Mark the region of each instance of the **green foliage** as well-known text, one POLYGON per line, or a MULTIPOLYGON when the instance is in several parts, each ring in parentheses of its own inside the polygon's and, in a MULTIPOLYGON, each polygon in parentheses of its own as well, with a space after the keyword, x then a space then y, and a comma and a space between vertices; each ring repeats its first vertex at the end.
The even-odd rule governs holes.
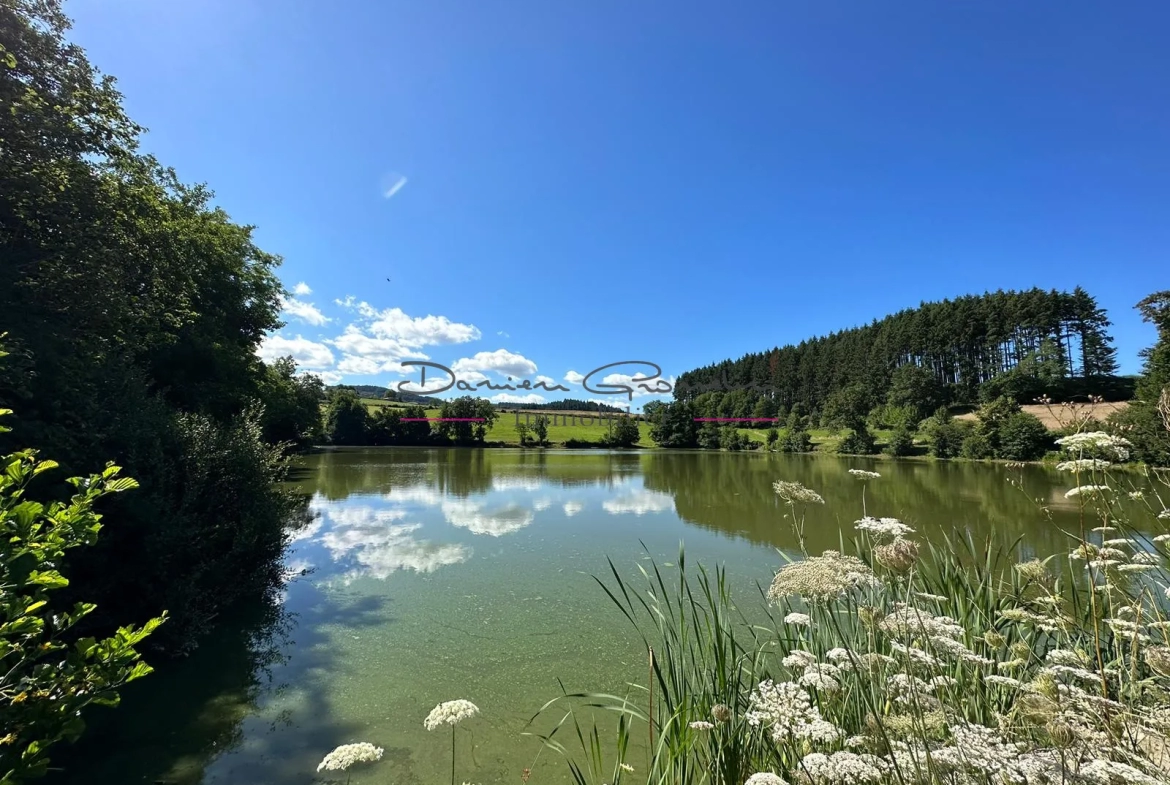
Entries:
POLYGON ((640 431, 637 421, 628 416, 622 415, 610 420, 608 424, 606 436, 602 439, 605 446, 625 448, 636 446, 640 439, 640 431))
POLYGON ((891 376, 889 389, 886 398, 889 406, 904 409, 909 409, 911 413, 905 422, 887 422, 894 427, 911 423, 916 423, 946 403, 946 392, 935 373, 928 368, 914 364, 906 364, 897 368, 891 376))
POLYGON ((873 429, 889 428, 894 429, 906 428, 913 429, 922 418, 914 407, 908 406, 897 406, 889 404, 883 404, 874 408, 867 417, 867 426, 873 429))
POLYGON ((70 585, 57 567, 68 550, 95 544, 102 523, 93 506, 101 497, 138 487, 134 480, 118 476, 121 469, 109 463, 100 474, 68 480, 76 491, 67 502, 42 503, 26 498, 27 486, 34 477, 57 466, 54 461, 38 460, 36 451, 28 450, 4 456, 0 484, 0 609, 0 727, 6 735, 0 741, 0 785, 16 785, 47 772, 49 747, 61 740, 75 740, 85 728, 80 712, 89 705, 117 705, 119 687, 151 672, 134 648, 165 621, 165 614, 139 627, 123 626, 110 638, 77 637, 73 629, 96 608, 92 603, 77 601, 68 610, 55 606, 51 594, 70 585))
POLYGON ((1154 405, 1138 400, 1126 408, 1111 414, 1107 421, 1106 430, 1116 435, 1123 437, 1132 443, 1131 458, 1136 461, 1140 461, 1152 466, 1165 467, 1170 466, 1170 428, 1161 414, 1154 405))
POLYGON ((812 442, 810 434, 802 428, 787 428, 783 435, 779 439, 775 445, 775 449, 781 452, 790 453, 799 453, 810 452, 812 449, 812 442))
POLYGON ((527 446, 532 439, 531 430, 530 426, 525 421, 517 421, 515 424, 515 429, 521 446, 527 446))
POLYGON ((732 451, 748 450, 754 448, 755 442, 739 430, 733 426, 725 426, 720 429, 719 446, 722 449, 732 451))
POLYGON ((698 446, 703 449, 709 449, 716 450, 720 448, 722 432, 718 423, 712 422, 703 422, 698 430, 697 439, 698 446))
POLYGON ((914 454, 914 441, 913 432, 908 428, 902 427, 896 429, 892 434, 885 450, 889 455, 897 457, 902 457, 914 454))
POLYGON ((1020 368, 1014 368, 995 377, 979 386, 979 398, 981 402, 989 403, 1000 398, 1005 397, 1018 403, 1032 403, 1045 393, 1047 387, 1045 383, 1035 376, 1025 373, 1020 368))
POLYGON ((980 460, 993 458, 997 455, 995 446, 986 432, 977 429, 971 431, 964 437, 961 445, 960 454, 964 458, 980 460))
POLYGON ((779 432, 775 427, 768 429, 766 436, 766 444, 769 449, 779 440, 779 432))
POLYGON ((0 312, 9 315, 7 344, 13 353, 0 380, 0 398, 22 411, 11 434, 0 435, 0 454, 30 443, 61 457, 68 472, 82 475, 112 455, 142 484, 143 492, 109 500, 107 512, 120 525, 93 548, 76 549, 67 556, 68 568, 98 610, 78 622, 79 634, 106 634, 126 618, 147 619, 169 607, 173 620, 146 644, 182 647, 255 582, 237 579, 232 571, 269 580, 276 573, 289 504, 270 490, 277 459, 262 440, 265 428, 273 439, 307 439, 312 427, 298 392, 287 388, 287 366, 271 372, 256 355, 264 335, 280 326, 282 287, 274 271, 280 260, 255 246, 252 228, 232 221, 205 186, 184 184, 173 171, 136 149, 140 128, 126 117, 112 79, 100 75, 65 37, 69 24, 57 0, 18 0, 0 4, 0 42, 13 67, 0 67, 0 269, 0 312), (270 408, 267 423, 253 404, 259 400, 270 408))
POLYGON ((533 422, 532 429, 532 433, 536 440, 537 444, 545 447, 548 443, 548 431, 549 421, 547 416, 543 415, 537 415, 533 422))
POLYGON ((651 417, 651 438, 659 447, 676 448, 692 448, 698 445, 697 423, 693 420, 696 416, 694 406, 690 403, 679 401, 656 408, 651 417))
POLYGON ((264 406, 263 421, 263 438, 271 444, 288 443, 297 446, 304 446, 323 438, 321 404, 324 399, 324 385, 320 378, 312 374, 296 375, 296 362, 291 357, 284 357, 263 368, 259 391, 259 397, 264 406))
POLYGON ((947 459, 958 457, 961 453, 963 443, 971 429, 953 418, 944 406, 923 423, 922 430, 927 440, 930 454, 936 458, 947 459))
POLYGON ((840 454, 863 455, 869 455, 877 452, 876 441, 872 433, 863 424, 858 428, 851 431, 838 445, 836 451, 840 454))
MULTIPOLYGON (((975 402, 979 385, 1016 366, 1040 379, 1054 400, 1063 395, 1115 395, 1116 352, 1107 331, 1110 322, 1090 294, 1078 287, 1071 292, 1043 291, 996 292, 922 304, 867 325, 714 364, 679 375, 674 392, 680 400, 697 401, 701 396, 742 392, 772 399, 779 410, 800 403, 809 411, 824 408, 830 396, 858 383, 868 390, 875 403, 887 401, 894 390, 894 405, 911 404, 923 415, 943 401, 975 402)), ((830 420, 836 420, 841 412, 832 410, 830 420)))
POLYGON ((868 386, 859 383, 850 385, 834 392, 826 399, 822 415, 822 420, 825 427, 832 429, 864 430, 866 417, 872 406, 872 395, 868 386))
POLYGON ((324 433, 330 443, 338 445, 361 445, 367 443, 367 409, 354 390, 343 388, 333 390, 327 403, 324 416, 324 433))
POLYGON ((1170 290, 1164 290, 1151 294, 1136 305, 1144 321, 1153 324, 1157 332, 1157 337, 1154 345, 1143 350, 1140 354, 1144 360, 1143 375, 1138 387, 1137 394, 1140 399, 1149 403, 1156 403, 1165 388, 1170 385, 1170 290))
MULTIPOLYGON (((480 422, 440 422, 437 429, 438 433, 460 445, 483 444, 488 428, 498 419, 498 412, 488 399, 464 396, 446 401, 442 405, 439 416, 445 418, 481 418, 480 422)), ((537 432, 537 439, 541 438, 537 432)))
POLYGON ((1008 416, 1000 427, 998 435, 999 447, 998 457, 1016 461, 1028 461, 1040 459, 1052 446, 1053 440, 1047 429, 1040 420, 1031 414, 1020 412, 1008 416))

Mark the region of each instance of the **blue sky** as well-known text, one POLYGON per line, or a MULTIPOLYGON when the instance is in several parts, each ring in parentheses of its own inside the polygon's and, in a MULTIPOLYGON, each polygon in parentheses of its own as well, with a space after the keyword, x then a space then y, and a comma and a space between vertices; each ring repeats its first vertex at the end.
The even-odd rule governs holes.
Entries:
POLYGON ((264 347, 267 354, 293 353, 305 366, 351 383, 398 383, 403 359, 425 358, 457 369, 461 378, 503 380, 496 372, 558 380, 622 359, 649 359, 670 374, 865 322, 919 302, 1000 288, 1087 288, 1110 313, 1123 372, 1138 371, 1137 351, 1154 340, 1131 306, 1151 291, 1170 287, 1170 61, 1164 50, 1170 7, 1164 2, 745 2, 354 1, 246 0, 70 0, 74 37, 100 69, 117 77, 131 117, 151 129, 143 144, 187 180, 207 182, 235 220, 255 225, 260 247, 285 257, 281 275, 289 289, 306 285, 290 304, 286 327, 264 347))

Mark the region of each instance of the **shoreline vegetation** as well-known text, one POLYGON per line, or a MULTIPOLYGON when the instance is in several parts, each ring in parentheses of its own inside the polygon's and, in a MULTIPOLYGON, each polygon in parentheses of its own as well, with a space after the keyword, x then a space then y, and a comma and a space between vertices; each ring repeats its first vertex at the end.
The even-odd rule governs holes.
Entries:
MULTIPOLYGON (((988 783, 1154 785, 1170 780, 1170 507, 1170 477, 1155 475, 1143 491, 1113 474, 1115 460, 1126 460, 1131 443, 1100 432, 1066 437, 1059 444, 1081 523, 1067 535, 1068 551, 1038 558, 1019 543, 977 542, 958 533, 942 547, 919 543, 911 526, 862 507, 848 543, 816 555, 802 545, 805 510, 827 502, 816 491, 788 481, 773 483, 801 552, 783 559, 754 612, 732 603, 726 568, 689 567, 681 547, 675 570, 664 574, 652 559, 642 572, 644 586, 624 580, 614 564, 598 584, 644 644, 650 679, 621 695, 566 691, 536 712, 526 732, 564 760, 575 783, 667 782, 742 785, 963 784, 988 783), (648 738, 650 745, 631 750, 632 740, 648 738), (618 720, 599 724, 597 710, 618 720), (1123 498, 1140 505, 1137 516, 1123 498)), ((879 472, 849 470, 863 484, 882 481, 879 472)))

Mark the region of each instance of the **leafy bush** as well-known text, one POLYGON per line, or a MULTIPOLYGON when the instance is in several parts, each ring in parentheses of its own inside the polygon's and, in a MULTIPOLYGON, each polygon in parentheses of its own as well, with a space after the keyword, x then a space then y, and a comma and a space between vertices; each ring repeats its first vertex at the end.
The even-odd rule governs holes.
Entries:
POLYGON ((812 447, 812 442, 811 437, 807 431, 801 428, 787 428, 777 441, 775 447, 778 451, 788 453, 802 453, 811 451, 812 447))
MULTIPOLYGON (((103 518, 92 509, 100 498, 137 487, 135 480, 118 477, 120 468, 110 464, 99 474, 69 480, 76 490, 68 502, 39 503, 25 497, 31 479, 57 466, 54 461, 38 460, 36 451, 28 450, 0 457, 0 588, 0 614, 0 727, 6 735, 0 741, 0 784, 11 785, 45 774, 49 763, 48 749, 59 740, 75 740, 85 728, 80 712, 90 705, 117 705, 119 687, 151 672, 134 648, 165 620, 165 614, 139 627, 121 626, 110 639, 77 638, 74 628, 96 608, 92 603, 78 601, 68 610, 54 603, 51 594, 70 584, 57 568, 66 551, 96 543, 103 518)), ((85 590, 79 583, 73 592, 85 590)))
POLYGON ((908 428, 902 427, 893 432, 885 451, 892 456, 899 457, 911 455, 914 453, 914 440, 912 431, 908 428))
POLYGON ((603 442, 606 446, 625 448, 636 446, 640 440, 641 436, 638 423, 635 419, 624 415, 610 420, 603 442))
POLYGON ((766 434, 766 444, 769 449, 773 447, 779 438, 779 431, 773 427, 768 430, 766 434))
POLYGON ((337 388, 332 393, 327 403, 324 418, 324 434, 330 443, 338 445, 362 445, 368 443, 367 435, 368 415, 366 407, 354 391, 347 388, 337 388))
POLYGON ((754 441, 733 426, 728 426, 723 428, 720 437, 720 448, 731 451, 749 450, 754 448, 754 441))
POLYGON ((841 454, 862 455, 874 454, 877 450, 875 436, 863 425, 854 430, 839 443, 836 451, 841 454))
POLYGON ((1109 432, 1127 439, 1132 443, 1131 458, 1149 465, 1163 467, 1170 466, 1170 432, 1157 409, 1153 404, 1135 400, 1126 408, 1110 415, 1107 421, 1106 428, 1109 432))
POLYGON ((1040 420, 1031 414, 1021 412, 1011 415, 999 428, 999 452, 998 457, 1017 461, 1028 461, 1040 459, 1053 443, 1053 438, 1040 420))
POLYGON ((996 454, 996 449, 988 435, 980 430, 972 430, 962 440, 960 452, 961 456, 965 458, 979 460, 994 458, 996 454))

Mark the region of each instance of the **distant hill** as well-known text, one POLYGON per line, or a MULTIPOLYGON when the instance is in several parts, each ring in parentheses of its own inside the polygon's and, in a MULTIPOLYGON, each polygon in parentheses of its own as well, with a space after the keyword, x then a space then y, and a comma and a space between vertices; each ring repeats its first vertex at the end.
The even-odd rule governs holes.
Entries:
POLYGON ((541 403, 497 403, 495 407, 508 410, 517 409, 532 411, 534 410, 599 411, 616 413, 626 411, 614 406, 577 399, 565 399, 563 400, 541 403))
POLYGON ((393 391, 388 388, 374 385, 335 385, 327 388, 327 390, 347 388, 351 389, 361 397, 381 399, 386 398, 388 392, 392 394, 388 400, 392 400, 404 403, 422 405, 428 407, 437 407, 442 405, 443 400, 433 396, 427 396, 414 393, 393 391))

